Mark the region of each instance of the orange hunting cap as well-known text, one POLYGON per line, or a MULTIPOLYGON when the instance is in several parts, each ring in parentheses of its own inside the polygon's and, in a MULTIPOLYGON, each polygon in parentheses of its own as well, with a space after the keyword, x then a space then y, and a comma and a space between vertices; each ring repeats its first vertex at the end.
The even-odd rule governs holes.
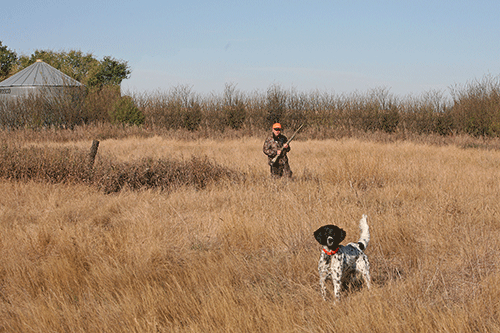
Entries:
POLYGON ((280 123, 276 123, 274 124, 273 124, 272 128, 275 129, 281 129, 281 124, 280 123))

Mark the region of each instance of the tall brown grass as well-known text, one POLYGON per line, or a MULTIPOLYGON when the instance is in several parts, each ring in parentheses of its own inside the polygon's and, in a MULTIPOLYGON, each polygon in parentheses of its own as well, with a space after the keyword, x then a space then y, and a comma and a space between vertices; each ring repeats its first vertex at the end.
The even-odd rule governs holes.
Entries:
MULTIPOLYGON (((496 150, 427 144, 404 141, 376 142, 354 139, 293 141, 290 156, 295 181, 272 181, 269 176, 260 138, 183 140, 155 136, 101 140, 98 156, 112 156, 114 162, 169 159, 181 162, 205 155, 213 164, 245 175, 244 180, 221 178, 202 187, 181 186, 172 191, 126 189, 108 195, 87 184, 0 180, 0 332, 326 332, 357 331, 380 332, 494 332, 500 330, 499 278, 498 253, 500 249, 500 153, 496 150), (311 233, 322 224, 335 223, 347 230, 347 243, 359 238, 358 221, 363 213, 368 214, 372 237, 367 250, 370 259, 373 288, 347 292, 337 305, 322 300, 318 288, 317 263, 320 249, 311 233)), ((42 150, 81 149, 89 147, 88 141, 58 142, 39 141, 35 146, 42 150)))

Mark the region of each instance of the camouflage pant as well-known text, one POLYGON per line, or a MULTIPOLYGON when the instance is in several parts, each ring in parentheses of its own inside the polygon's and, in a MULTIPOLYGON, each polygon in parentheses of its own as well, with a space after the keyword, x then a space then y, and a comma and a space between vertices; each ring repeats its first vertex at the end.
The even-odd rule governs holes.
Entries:
POLYGON ((283 163, 285 164, 276 163, 270 167, 271 175, 274 178, 280 178, 284 176, 288 178, 292 178, 292 172, 288 163, 289 162, 283 163))

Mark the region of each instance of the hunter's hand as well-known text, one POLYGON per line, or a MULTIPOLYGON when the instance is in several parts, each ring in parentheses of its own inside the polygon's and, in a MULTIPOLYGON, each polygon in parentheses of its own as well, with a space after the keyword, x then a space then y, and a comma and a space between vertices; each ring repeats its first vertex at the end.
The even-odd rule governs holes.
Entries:
POLYGON ((283 149, 287 149, 289 147, 288 144, 284 144, 283 147, 283 149))
POLYGON ((277 150, 277 154, 278 156, 281 155, 281 150, 277 150))

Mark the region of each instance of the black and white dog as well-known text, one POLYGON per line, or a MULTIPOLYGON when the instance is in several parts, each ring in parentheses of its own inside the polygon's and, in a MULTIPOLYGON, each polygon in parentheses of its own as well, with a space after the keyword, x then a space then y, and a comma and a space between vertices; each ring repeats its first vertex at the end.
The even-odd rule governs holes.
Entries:
POLYGON ((360 240, 356 243, 350 243, 346 246, 339 245, 345 238, 346 234, 344 230, 334 225, 327 225, 323 226, 314 232, 314 237, 323 247, 318 265, 321 291, 323 297, 326 301, 326 291, 325 280, 329 277, 332 279, 335 298, 339 298, 342 284, 348 279, 361 275, 367 287, 370 288, 370 283, 369 262, 367 257, 364 252, 370 239, 369 228, 367 222, 367 216, 363 215, 360 221, 359 227, 361 232, 360 240))

